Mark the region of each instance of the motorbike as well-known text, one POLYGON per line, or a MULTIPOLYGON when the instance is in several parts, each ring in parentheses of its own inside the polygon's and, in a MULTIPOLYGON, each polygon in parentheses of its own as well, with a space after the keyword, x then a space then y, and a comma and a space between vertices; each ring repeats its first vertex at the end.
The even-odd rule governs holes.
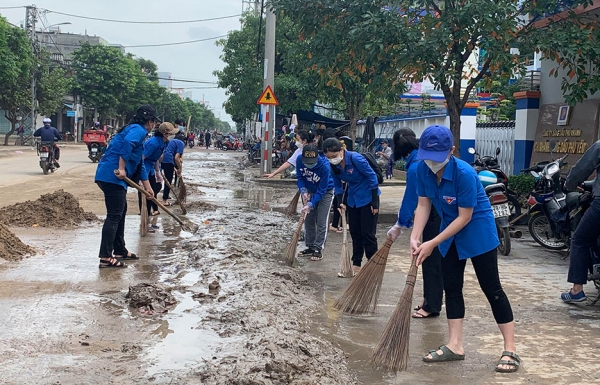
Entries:
POLYGON ((243 147, 241 143, 237 139, 232 142, 230 141, 226 141, 222 143, 222 145, 221 149, 224 151, 229 151, 227 150, 236 151, 243 151, 243 147))
POLYGON ((102 157, 107 147, 107 135, 103 131, 97 130, 85 130, 83 133, 83 139, 84 143, 88 146, 88 158, 94 163, 98 162, 102 157))
POLYGON ((221 139, 216 139, 214 142, 214 148, 217 149, 223 149, 223 140, 221 139))
POLYGON ((189 148, 193 148, 195 144, 194 141, 194 139, 189 139, 188 142, 188 146, 189 148))
POLYGON ((48 172, 53 172, 57 169, 54 158, 54 142, 37 142, 37 153, 40 157, 39 164, 43 171, 44 175, 48 175, 48 172))
POLYGON ((256 142, 248 151, 248 160, 251 162, 256 163, 260 163, 261 159, 260 153, 261 147, 261 142, 256 142))
MULTIPOLYGON (((498 182, 497 178, 494 178, 495 183, 488 184, 489 181, 484 180, 484 175, 492 172, 481 167, 480 171, 475 168, 481 180, 491 205, 493 213, 495 219, 496 227, 500 243, 497 250, 503 255, 509 255, 511 248, 511 233, 509 225, 509 219, 511 212, 509 205, 507 189, 506 185, 504 183, 498 182), (488 173, 483 173, 484 170, 488 173)), ((470 154, 477 154, 474 148, 469 148, 468 150, 470 154)), ((512 233, 519 238, 520 234, 512 233)), ((497 156, 499 153, 499 147, 496 151, 497 156)))
POLYGON ((489 171, 495 174, 498 182, 505 185, 510 212, 509 222, 512 226, 514 220, 521 217, 521 205, 519 201, 519 195, 508 187, 508 177, 501 169, 498 162, 498 157, 501 148, 497 147, 495 153, 495 157, 489 156, 482 156, 475 151, 471 154, 476 156, 475 161, 471 164, 478 173, 483 170, 489 171))

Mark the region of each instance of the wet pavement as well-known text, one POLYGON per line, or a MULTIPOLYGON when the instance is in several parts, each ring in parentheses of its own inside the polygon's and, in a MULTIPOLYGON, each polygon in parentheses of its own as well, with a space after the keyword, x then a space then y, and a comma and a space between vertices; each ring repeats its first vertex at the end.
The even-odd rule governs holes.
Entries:
MULTIPOLYGON (((515 312, 518 351, 525 363, 517 374, 495 374, 494 366, 502 350, 502 341, 486 301, 479 289, 472 268, 468 264, 464 291, 466 304, 465 339, 466 361, 457 363, 424 364, 419 357, 447 341, 445 316, 411 322, 410 358, 408 371, 394 375, 374 371, 367 361, 400 296, 408 269, 408 235, 404 233, 391 250, 376 316, 347 316, 333 309, 333 304, 350 280, 337 278, 341 234, 330 233, 322 262, 299 260, 294 268, 283 266, 281 256, 295 223, 279 214, 295 190, 261 185, 251 182, 256 169, 242 169, 234 158, 242 154, 196 151, 185 155, 185 176, 190 192, 188 218, 201 227, 196 234, 185 233, 165 214, 156 219, 161 230, 144 238, 138 237, 139 215, 128 215, 126 234, 129 249, 143 257, 125 269, 98 269, 96 256, 100 237, 98 225, 62 231, 42 228, 12 229, 23 241, 37 249, 38 254, 19 262, 0 262, 0 326, 3 331, 0 340, 0 384, 146 384, 150 383, 205 384, 396 384, 408 383, 488 384, 587 384, 600 382, 600 306, 570 306, 559 303, 558 294, 569 287, 565 280, 568 263, 561 254, 540 249, 529 237, 515 242, 510 256, 500 258, 500 275, 515 312), (167 313, 147 315, 130 306, 126 297, 129 287, 141 283, 156 283, 169 289, 177 302, 167 313)), ((379 225, 378 238, 382 241, 389 226, 379 225)), ((415 306, 422 291, 419 278, 415 292, 415 306)), ((588 284, 585 292, 596 293, 588 284)))

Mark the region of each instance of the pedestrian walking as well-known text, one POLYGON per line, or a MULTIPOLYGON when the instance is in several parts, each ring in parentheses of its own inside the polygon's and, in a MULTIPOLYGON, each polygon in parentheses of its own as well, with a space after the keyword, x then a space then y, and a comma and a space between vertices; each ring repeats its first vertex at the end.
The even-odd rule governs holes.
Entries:
POLYGON ((297 185, 300 192, 304 206, 302 210, 306 214, 306 218, 304 222, 305 230, 305 242, 307 249, 299 253, 303 256, 311 257, 311 261, 318 261, 323 259, 322 251, 325 245, 327 234, 330 211, 334 193, 334 183, 331 174, 331 167, 325 157, 319 154, 318 147, 312 143, 303 147, 302 152, 302 156, 298 158, 296 165, 297 171, 297 185))
MULTIPOLYGON (((419 162, 417 158, 419 143, 414 132, 409 128, 401 128, 393 134, 393 160, 405 159, 406 183, 404 196, 399 210, 397 222, 387 233, 394 242, 404 230, 412 227, 414 214, 418 204, 417 183, 417 170, 419 162)), ((423 281, 423 300, 421 305, 417 306, 416 311, 411 317, 415 318, 438 317, 441 311, 443 296, 443 283, 441 267, 442 257, 437 246, 431 254, 423 263, 422 269, 423 281)), ((435 210, 431 210, 426 224, 423 231, 423 241, 427 242, 435 238, 439 233, 441 219, 435 210)))
POLYGON ((148 180, 144 179, 147 172, 142 161, 143 145, 148 133, 153 129, 157 120, 155 107, 149 105, 142 105, 138 109, 130 124, 120 129, 114 136, 104 155, 99 162, 95 177, 95 181, 104 194, 107 213, 102 230, 102 235, 99 254, 100 261, 99 268, 120 268, 128 266, 122 261, 140 259, 134 254, 127 250, 124 237, 125 220, 127 209, 127 185, 122 178, 127 177, 135 181, 141 179, 144 189, 150 193, 154 193, 148 180), (115 170, 119 171, 115 175, 115 170))
POLYGON ((210 131, 207 130, 205 134, 205 145, 207 150, 208 150, 211 143, 211 135, 210 131))
MULTIPOLYGON (((168 182, 173 186, 174 177, 176 173, 180 178, 182 169, 182 158, 185 147, 185 142, 186 137, 184 131, 180 131, 176 133, 173 139, 168 142, 164 151, 162 160, 161 167, 168 182)), ((173 206, 169 201, 168 203, 170 191, 169 186, 165 184, 163 191, 162 203, 166 206, 173 206)))
POLYGON ((323 143, 323 152, 332 166, 332 171, 337 199, 340 204, 337 208, 346 209, 350 234, 352 239, 353 247, 352 257, 353 267, 353 272, 357 273, 360 269, 364 254, 368 260, 377 252, 376 228, 378 219, 379 205, 379 192, 377 176, 364 156, 358 153, 344 150, 340 141, 336 138, 328 138, 323 143), (346 182, 346 189, 342 190, 342 181, 346 182))
POLYGON ((499 243, 493 214, 490 203, 476 172, 468 163, 454 157, 453 135, 446 126, 430 126, 421 135, 417 159, 422 160, 417 167, 417 191, 419 196, 410 243, 412 255, 416 260, 417 265, 421 265, 434 251, 437 246, 442 256, 442 272, 449 332, 448 342, 423 357, 424 362, 437 362, 461 360, 465 358, 462 335, 465 312, 463 293, 464 272, 467 260, 471 260, 480 286, 490 304, 492 312, 504 339, 504 349, 496 367, 497 372, 516 372, 522 362, 516 352, 513 315, 511 305, 500 283, 497 259, 497 247, 499 243), (433 205, 442 219, 440 234, 427 242, 420 242, 433 205))

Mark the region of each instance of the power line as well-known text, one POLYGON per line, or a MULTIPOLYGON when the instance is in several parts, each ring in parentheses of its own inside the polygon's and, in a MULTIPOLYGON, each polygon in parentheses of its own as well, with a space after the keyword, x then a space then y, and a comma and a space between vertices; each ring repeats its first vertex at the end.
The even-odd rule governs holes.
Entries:
POLYGON ((46 9, 41 9, 44 11, 50 13, 54 13, 60 15, 78 18, 99 21, 118 23, 137 24, 175 24, 194 23, 227 19, 241 16, 240 14, 218 17, 212 18, 191 20, 173 21, 143 21, 121 20, 98 18, 78 15, 54 11, 46 9))
POLYGON ((0 7, 0 9, 11 9, 26 8, 26 6, 12 6, 8 7, 0 7))
MULTIPOLYGON (((205 41, 214 40, 222 38, 227 37, 227 35, 223 35, 219 36, 207 38, 187 41, 168 43, 148 44, 146 45, 137 45, 123 46, 117 45, 124 48, 138 48, 149 47, 170 46, 188 44, 205 41)), ((71 44, 57 43, 61 46, 74 47, 81 47, 81 44, 71 44)))

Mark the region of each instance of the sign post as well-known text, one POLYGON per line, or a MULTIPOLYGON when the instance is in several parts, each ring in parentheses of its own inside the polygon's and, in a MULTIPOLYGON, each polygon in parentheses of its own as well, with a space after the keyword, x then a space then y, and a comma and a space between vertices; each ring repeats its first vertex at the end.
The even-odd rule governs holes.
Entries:
POLYGON ((257 104, 261 105, 262 125, 262 136, 263 138, 261 160, 261 173, 266 174, 271 173, 272 163, 271 159, 272 147, 272 142, 274 135, 274 125, 272 130, 269 124, 274 120, 275 108, 279 103, 270 85, 267 85, 265 89, 257 101, 257 104))

